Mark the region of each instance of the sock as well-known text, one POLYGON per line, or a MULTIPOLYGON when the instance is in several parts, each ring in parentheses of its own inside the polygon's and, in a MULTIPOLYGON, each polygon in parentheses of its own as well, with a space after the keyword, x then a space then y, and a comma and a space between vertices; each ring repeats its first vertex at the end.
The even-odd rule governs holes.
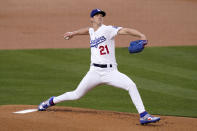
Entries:
POLYGON ((141 119, 143 117, 147 114, 149 114, 145 111, 141 113, 140 114, 141 119))
POLYGON ((51 106, 55 105, 53 101, 54 97, 50 98, 49 102, 50 106, 51 106))

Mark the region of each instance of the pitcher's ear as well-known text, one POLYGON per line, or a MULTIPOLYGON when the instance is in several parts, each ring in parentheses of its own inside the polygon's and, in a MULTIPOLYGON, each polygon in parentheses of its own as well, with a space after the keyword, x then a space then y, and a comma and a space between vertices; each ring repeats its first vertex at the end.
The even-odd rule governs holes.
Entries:
POLYGON ((90 22, 93 23, 93 18, 90 18, 90 22))

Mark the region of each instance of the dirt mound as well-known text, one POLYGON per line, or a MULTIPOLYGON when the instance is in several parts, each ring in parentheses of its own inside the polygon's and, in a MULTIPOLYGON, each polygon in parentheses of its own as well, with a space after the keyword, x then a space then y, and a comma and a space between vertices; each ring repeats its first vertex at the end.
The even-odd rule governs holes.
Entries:
POLYGON ((38 106, 28 105, 8 105, 4 106, 0 106, 0 126, 2 131, 22 131, 33 130, 38 131, 42 130, 49 131, 103 131, 129 131, 133 130, 138 131, 161 131, 159 130, 166 131, 197 131, 197 119, 195 118, 178 117, 166 116, 161 116, 161 120, 160 122, 143 126, 139 124, 139 118, 138 114, 124 113, 119 112, 103 111, 88 109, 77 108, 65 107, 56 106, 51 108, 47 111, 41 112, 35 112, 24 114, 18 114, 12 113, 17 111, 35 108, 38 106))

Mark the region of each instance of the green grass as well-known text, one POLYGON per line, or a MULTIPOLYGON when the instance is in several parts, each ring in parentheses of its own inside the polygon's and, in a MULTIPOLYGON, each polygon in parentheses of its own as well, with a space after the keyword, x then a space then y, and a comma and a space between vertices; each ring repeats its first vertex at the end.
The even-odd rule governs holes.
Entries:
MULTIPOLYGON (((197 46, 184 46, 180 47, 147 47, 142 53, 134 54, 129 54, 126 48, 116 48, 116 56, 119 66, 119 70, 129 76, 137 85, 145 106, 148 111, 153 114, 182 116, 197 117, 197 50, 197 46)), ((0 50, 0 105, 21 104, 36 105, 51 96, 56 96, 75 89, 89 68, 90 58, 90 53, 89 49, 44 49, 40 50, 0 50)), ((128 92, 109 86, 99 86, 89 92, 80 100, 61 103, 57 105, 89 108, 104 110, 109 110, 125 112, 137 112, 130 99, 128 92)))

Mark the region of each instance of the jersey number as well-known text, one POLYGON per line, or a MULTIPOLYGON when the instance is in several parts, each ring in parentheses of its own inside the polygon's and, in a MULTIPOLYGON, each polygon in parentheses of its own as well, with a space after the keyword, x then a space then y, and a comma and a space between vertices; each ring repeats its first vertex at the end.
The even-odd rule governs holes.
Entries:
POLYGON ((104 55, 109 54, 109 51, 107 45, 103 46, 101 46, 99 47, 100 51, 100 55, 104 55))

